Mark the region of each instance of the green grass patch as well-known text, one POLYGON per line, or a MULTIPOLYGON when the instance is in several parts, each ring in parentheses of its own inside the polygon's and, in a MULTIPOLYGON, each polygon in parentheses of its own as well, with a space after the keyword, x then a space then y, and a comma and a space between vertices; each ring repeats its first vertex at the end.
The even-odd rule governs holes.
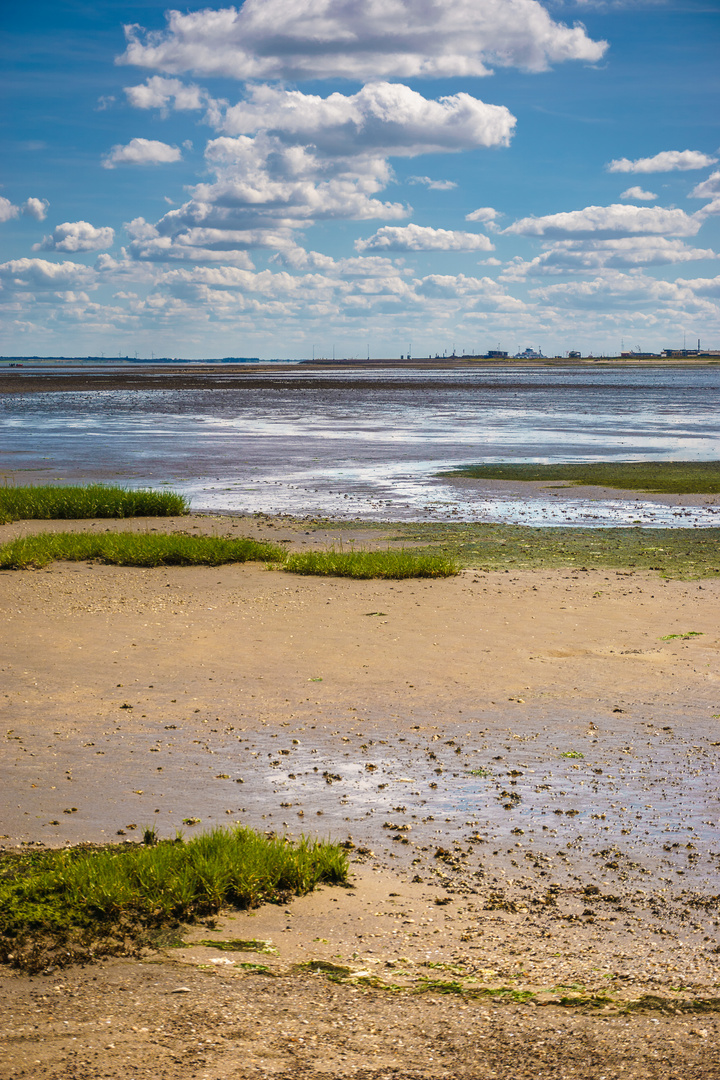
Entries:
POLYGON ((285 550, 276 545, 244 538, 233 539, 178 534, 111 532, 96 534, 62 533, 43 533, 18 539, 0 546, 0 569, 19 569, 43 567, 56 560, 79 561, 88 560, 117 565, 144 567, 206 565, 212 566, 256 560, 278 562, 285 559, 285 550))
POLYGON ((434 552, 449 557, 462 567, 492 570, 572 568, 578 570, 611 568, 616 569, 656 570, 666 577, 681 578, 701 578, 720 574, 720 528, 714 528, 610 528, 604 529, 545 527, 540 528, 486 523, 395 523, 392 540, 423 545, 414 549, 417 554, 434 552))
POLYGON ((0 525, 16 520, 47 519, 122 518, 142 516, 166 516, 185 515, 190 511, 187 498, 173 492, 160 492, 147 489, 130 490, 117 486, 91 484, 79 486, 66 485, 8 486, 0 488, 0 525))
POLYGON ((471 465, 438 474, 442 476, 515 481, 563 482, 572 485, 592 485, 627 490, 674 494, 720 494, 720 461, 652 461, 629 462, 608 462, 543 464, 509 463, 471 465))
POLYGON ((332 548, 326 551, 308 552, 287 555, 283 569, 295 574, 344 577, 359 579, 371 579, 438 578, 451 576, 459 572, 455 559, 441 553, 425 552, 404 549, 379 551, 355 550, 349 552, 332 548))
POLYGON ((303 838, 294 844, 281 837, 266 837, 246 828, 216 829, 184 842, 181 838, 147 846, 141 845, 0 853, 0 961, 31 971, 103 955, 132 953, 171 926, 213 913, 226 906, 249 908, 268 902, 286 902, 290 895, 304 895, 321 882, 339 884, 347 881, 348 859, 340 845, 303 838))
POLYGON ((700 636, 704 636, 703 632, 690 631, 685 633, 679 633, 664 635, 658 640, 669 641, 678 639, 681 640, 686 640, 700 636))

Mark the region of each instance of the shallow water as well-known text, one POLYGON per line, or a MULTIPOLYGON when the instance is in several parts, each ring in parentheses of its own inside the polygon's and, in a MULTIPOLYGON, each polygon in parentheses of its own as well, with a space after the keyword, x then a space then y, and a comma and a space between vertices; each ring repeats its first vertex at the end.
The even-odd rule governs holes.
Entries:
POLYGON ((554 880, 590 879, 608 885, 666 889, 717 889, 717 829, 720 818, 717 784, 717 727, 710 719, 675 714, 676 724, 640 717, 579 714, 566 706, 547 711, 520 710, 511 724, 506 715, 466 716, 463 724, 431 724, 398 730, 393 721, 337 720, 335 727, 302 723, 284 730, 194 725, 182 720, 161 730, 98 730, 92 743, 77 733, 62 736, 62 759, 57 760, 57 739, 44 746, 34 730, 15 727, 34 754, 19 755, 13 780, 23 785, 23 800, 9 799, 5 827, 14 839, 106 840, 130 820, 146 825, 150 817, 163 835, 172 835, 188 817, 207 827, 234 821, 262 830, 344 836, 409 863, 421 853, 460 841, 473 847, 477 869, 502 867, 509 880, 535 871, 554 880), (80 811, 65 818, 58 811, 64 768, 73 774, 72 796, 80 811), (28 790, 30 776, 45 778, 28 790), (55 815, 60 819, 52 829, 47 820, 55 815))
POLYGON ((194 510, 304 514, 372 520, 461 520, 563 525, 714 525, 720 523, 720 506, 677 507, 651 498, 590 500, 565 492, 561 499, 545 493, 523 498, 478 486, 454 485, 434 474, 460 464, 499 461, 588 461, 614 459, 703 460, 720 458, 720 433, 717 407, 720 370, 713 368, 506 368, 456 370, 311 370, 296 368, 249 372, 242 388, 223 386, 222 373, 207 375, 207 389, 107 389, 10 395, 0 398, 0 464, 6 470, 37 470, 62 480, 95 479, 138 485, 168 485, 190 496, 194 510))

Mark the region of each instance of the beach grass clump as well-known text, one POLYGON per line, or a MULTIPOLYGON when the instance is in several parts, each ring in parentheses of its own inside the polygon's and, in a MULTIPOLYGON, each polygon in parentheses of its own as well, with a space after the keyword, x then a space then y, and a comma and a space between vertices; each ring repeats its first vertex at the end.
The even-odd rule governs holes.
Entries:
POLYGON ((146 489, 130 490, 122 487, 99 484, 83 485, 0 486, 0 525, 14 520, 47 519, 124 518, 142 516, 174 516, 189 514, 189 502, 184 496, 170 491, 163 492, 146 489))
POLYGON ((285 558, 285 550, 276 545, 247 538, 232 539, 213 536, 192 536, 185 534, 170 534, 135 532, 108 532, 97 534, 59 532, 55 533, 42 533, 17 539, 0 546, 0 569, 22 569, 43 567, 54 561, 96 561, 108 564, 140 567, 217 565, 250 561, 280 562, 285 558))
POLYGON ((181 838, 146 844, 0 853, 0 961, 29 970, 110 954, 131 953, 173 926, 215 913, 224 907, 252 908, 268 902, 285 903, 291 895, 304 895, 321 883, 342 884, 347 880, 348 860, 340 844, 303 837, 297 842, 240 827, 232 829, 217 828, 186 841, 181 838))
POLYGON ((286 555, 283 570, 302 575, 330 576, 363 579, 441 578, 455 575, 459 569, 454 558, 441 553, 425 552, 403 549, 375 551, 361 550, 346 550, 331 548, 323 551, 311 551, 286 555))
POLYGON ((500 463, 463 466, 438 475, 449 477, 502 480, 524 482, 563 483, 571 486, 590 485, 617 489, 669 494, 720 494, 720 461, 606 461, 604 462, 541 464, 533 463, 500 463))

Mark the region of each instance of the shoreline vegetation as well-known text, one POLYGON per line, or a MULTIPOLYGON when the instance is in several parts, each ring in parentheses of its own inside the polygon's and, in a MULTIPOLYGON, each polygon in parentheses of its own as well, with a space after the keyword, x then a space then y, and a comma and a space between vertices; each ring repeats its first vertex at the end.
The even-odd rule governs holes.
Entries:
POLYGON ((598 486, 630 491, 669 494, 720 494, 720 461, 612 461, 606 462, 543 464, 533 463, 506 463, 469 465, 438 473, 440 477, 501 480, 519 482, 541 482, 546 486, 598 486))
POLYGON ((183 534, 108 532, 97 535, 59 532, 23 537, 0 546, 0 570, 40 569, 55 561, 94 561, 112 565, 151 568, 163 566, 214 566, 251 561, 265 562, 269 568, 302 575, 348 577, 356 579, 447 578, 459 572, 459 566, 453 558, 439 553, 402 549, 341 551, 333 548, 322 551, 291 554, 276 544, 245 538, 232 539, 215 536, 192 536, 183 534))
POLYGON ((189 501, 183 496, 174 492, 163 492, 150 489, 133 490, 104 484, 70 485, 48 485, 31 486, 7 485, 0 488, 0 525, 14 521, 38 519, 61 520, 100 518, 157 517, 185 515, 189 513, 189 501))
MULTIPOLYGON (((37 569, 56 561, 91 561, 139 567, 219 565, 257 560, 294 574, 362 578, 450 577, 463 569, 486 571, 566 567, 584 570, 605 567, 618 569, 655 571, 666 577, 699 578, 720 574, 720 528, 592 528, 538 527, 462 522, 344 522, 280 517, 279 522, 302 521, 306 533, 331 529, 340 542, 320 550, 291 551, 269 540, 211 535, 191 535, 186 532, 44 532, 11 540, 0 546, 0 569, 37 569), (343 533, 358 528, 378 536, 378 542, 360 547, 343 547, 343 533)), ((81 486, 0 487, 0 524, 18 520, 51 520, 145 516, 188 516, 188 501, 173 492, 137 491, 97 484, 81 486)), ((720 462, 649 464, 657 483, 709 488, 720 471, 720 462)), ((645 478, 646 463, 630 463, 548 466, 581 483, 588 469, 606 469, 645 478)), ((487 466, 505 476, 504 470, 542 470, 544 466, 487 466)))
MULTIPOLYGON (((541 528, 488 524, 391 523, 373 528, 383 531, 383 548, 356 548, 349 550, 332 546, 317 551, 290 552, 274 543, 246 538, 189 535, 185 533, 106 532, 101 534, 50 532, 18 538, 0 546, 0 570, 39 570, 56 561, 80 561, 149 568, 165 566, 214 566, 260 560, 270 568, 294 574, 363 579, 439 578, 453 576, 465 569, 480 572, 565 568, 585 571, 606 568, 628 571, 657 571, 661 577, 695 579, 720 575, 720 528, 690 529, 609 528, 603 529, 548 527, 541 528)), ((352 523, 302 522, 314 529, 350 527, 352 523)))
POLYGON ((137 954, 142 947, 178 934, 180 924, 218 913, 223 908, 253 909, 265 903, 285 903, 292 896, 304 896, 319 884, 346 885, 348 876, 348 857, 340 844, 302 837, 295 843, 283 836, 261 834, 249 828, 216 828, 185 841, 180 833, 174 840, 159 840, 153 827, 146 827, 143 842, 103 846, 79 845, 63 849, 0 851, 0 961, 34 974, 48 966, 91 961, 101 956, 137 954))

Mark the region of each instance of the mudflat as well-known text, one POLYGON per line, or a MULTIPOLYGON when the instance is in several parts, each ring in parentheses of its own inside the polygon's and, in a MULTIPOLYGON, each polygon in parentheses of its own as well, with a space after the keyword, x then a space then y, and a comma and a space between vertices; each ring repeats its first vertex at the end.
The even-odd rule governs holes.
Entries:
MULTIPOLYGON (((348 841, 353 887, 322 890, 284 906, 226 912, 134 957, 25 976, 6 967, 0 975, 2 1076, 84 1077, 423 1077, 717 1077, 718 1067, 718 909, 719 580, 679 581, 632 570, 467 571, 442 581, 362 581, 299 577, 257 565, 143 570, 61 562, 42 571, 2 572, 3 846, 132 840, 150 823, 164 836, 237 822, 277 832, 318 833, 348 841)), ((232 529, 297 545, 329 542, 341 529, 321 533, 285 521, 126 522, 128 528, 232 529)), ((0 529, 0 539, 50 528, 107 528, 110 523, 18 523, 0 529)))

